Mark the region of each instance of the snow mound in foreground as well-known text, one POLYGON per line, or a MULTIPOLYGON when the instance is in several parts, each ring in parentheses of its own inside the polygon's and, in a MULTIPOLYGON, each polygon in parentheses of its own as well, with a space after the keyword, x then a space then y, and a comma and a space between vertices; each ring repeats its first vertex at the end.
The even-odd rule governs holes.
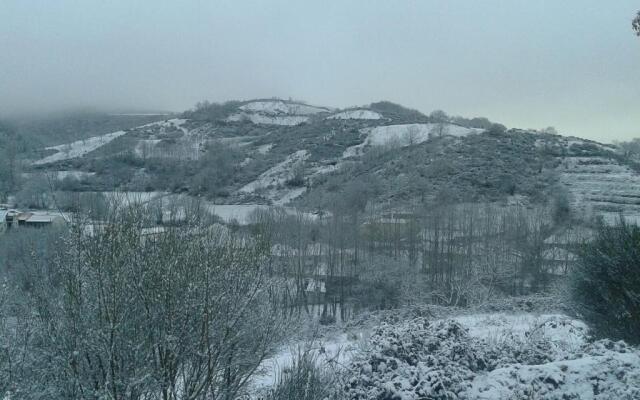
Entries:
POLYGON ((345 388, 349 399, 533 399, 640 399, 640 351, 623 343, 605 340, 589 343, 586 328, 583 323, 560 315, 525 318, 514 325, 513 334, 509 334, 511 320, 503 315, 490 316, 486 315, 480 318, 466 317, 458 319, 431 321, 421 317, 399 324, 383 324, 373 332, 368 347, 351 362, 345 388), (489 330, 478 329, 482 323, 492 323, 494 327, 504 327, 497 336, 489 330), (527 318, 531 324, 523 330, 527 318))

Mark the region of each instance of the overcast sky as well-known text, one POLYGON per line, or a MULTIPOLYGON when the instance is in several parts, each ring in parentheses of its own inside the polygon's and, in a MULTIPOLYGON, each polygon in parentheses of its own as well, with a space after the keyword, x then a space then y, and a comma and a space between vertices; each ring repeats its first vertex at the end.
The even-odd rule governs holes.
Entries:
POLYGON ((301 0, 277 1, 130 1, 0 0, 0 115, 28 111, 40 112, 81 106, 98 108, 183 110, 206 98, 213 101, 277 96, 304 100, 313 104, 343 107, 385 99, 427 112, 437 109, 469 117, 484 116, 512 127, 531 128, 554 126, 562 133, 605 141, 640 137, 640 40, 631 31, 631 20, 640 7, 638 0, 560 0, 305 1, 301 0))

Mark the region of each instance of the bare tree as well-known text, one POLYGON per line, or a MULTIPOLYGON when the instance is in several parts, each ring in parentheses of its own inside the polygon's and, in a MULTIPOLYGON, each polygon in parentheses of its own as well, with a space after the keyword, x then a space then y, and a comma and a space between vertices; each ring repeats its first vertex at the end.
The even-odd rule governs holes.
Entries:
POLYGON ((411 146, 417 143, 419 138, 420 130, 419 126, 414 125, 410 125, 412 126, 409 126, 405 134, 404 140, 407 145, 411 146))
POLYGON ((22 390, 28 394, 41 393, 43 397, 58 398, 160 399, 164 400, 237 398, 261 362, 273 349, 284 329, 276 299, 278 290, 275 281, 268 277, 264 265, 266 258, 265 246, 260 238, 239 238, 215 227, 199 224, 148 231, 143 229, 150 221, 142 207, 120 207, 111 211, 101 229, 88 232, 85 224, 77 220, 48 273, 38 275, 28 294, 30 308, 23 315, 35 315, 34 332, 29 338, 27 358, 29 377, 21 381, 22 390))

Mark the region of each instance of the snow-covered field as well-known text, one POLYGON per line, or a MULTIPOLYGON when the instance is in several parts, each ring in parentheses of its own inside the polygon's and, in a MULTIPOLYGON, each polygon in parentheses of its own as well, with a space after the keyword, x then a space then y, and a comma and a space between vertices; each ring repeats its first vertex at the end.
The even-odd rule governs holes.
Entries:
POLYGON ((342 119, 346 120, 349 119, 372 120, 377 120, 382 118, 382 115, 374 111, 369 110, 365 109, 356 109, 352 110, 349 110, 328 116, 327 119, 342 119))

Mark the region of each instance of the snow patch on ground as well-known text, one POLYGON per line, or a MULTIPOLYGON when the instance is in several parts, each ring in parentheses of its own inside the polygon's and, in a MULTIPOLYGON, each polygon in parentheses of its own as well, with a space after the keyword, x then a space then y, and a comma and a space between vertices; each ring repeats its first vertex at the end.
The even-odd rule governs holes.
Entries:
POLYGON ((265 154, 267 154, 274 146, 274 144, 264 144, 266 145, 262 145, 257 148, 257 152, 264 155, 265 154))
POLYGON ((307 115, 328 112, 329 110, 325 108, 296 103, 285 102, 280 100, 273 100, 269 101, 259 101, 251 102, 240 107, 241 110, 250 112, 275 115, 279 114, 296 115, 307 115))
POLYGON ((437 124, 430 123, 426 124, 402 124, 382 126, 361 129, 361 133, 366 136, 362 143, 347 148, 343 153, 342 158, 346 158, 355 157, 363 154, 367 146, 382 146, 386 145, 407 146, 423 143, 433 136, 437 136, 441 133, 447 136, 451 136, 460 137, 483 132, 484 130, 476 128, 468 128, 451 124, 445 124, 444 127, 437 124))
MULTIPOLYGON (((81 157, 107 144, 117 138, 126 134, 126 131, 117 131, 107 134, 93 137, 55 146, 46 147, 45 150, 55 150, 55 153, 41 159, 33 162, 34 165, 40 165, 70 159, 81 157)), ((188 130, 182 126, 188 121, 185 119, 176 119, 163 120, 146 124, 140 126, 134 129, 143 129, 152 127, 171 128, 175 128, 180 129, 183 133, 188 134, 188 130)), ((136 152, 140 151, 136 145, 136 152)))
POLYGON ((351 119, 370 120, 374 120, 383 119, 382 115, 374 111, 369 110, 365 109, 356 109, 354 110, 349 110, 338 113, 327 117, 327 119, 341 119, 346 120, 351 119))
POLYGON ((54 171, 54 174, 56 174, 56 179, 61 180, 65 179, 66 178, 78 179, 78 180, 94 176, 97 173, 93 172, 90 172, 74 170, 67 170, 65 171, 54 171))
POLYGON ((292 115, 274 115, 276 116, 259 114, 241 113, 237 113, 228 117, 225 121, 232 122, 238 122, 247 120, 255 124, 273 125, 292 126, 298 125, 306 122, 310 119, 306 116, 292 115))
POLYGON ((310 155, 307 150, 300 150, 288 156, 285 160, 264 172, 258 178, 239 189, 239 193, 250 194, 254 194, 259 191, 276 204, 280 205, 285 204, 304 193, 305 188, 287 188, 285 184, 292 176, 293 168, 299 163, 307 159, 310 155))
POLYGON ((270 206, 253 204, 229 205, 225 205, 207 204, 207 210, 213 214, 221 218, 224 222, 228 223, 234 221, 238 222, 241 225, 245 225, 249 223, 251 214, 257 210, 268 210, 270 206))
POLYGON ((106 201, 115 203, 116 204, 122 204, 126 205, 135 204, 144 204, 157 199, 170 195, 168 192, 162 192, 158 191, 150 192, 135 192, 131 191, 127 192, 123 191, 108 191, 104 192, 94 192, 96 193, 100 193, 104 196, 106 201))
POLYGON ((338 368, 347 364, 358 350, 362 337, 344 333, 324 338, 314 341, 310 345, 300 341, 283 347, 272 357, 263 361, 259 368, 256 376, 252 381, 250 387, 251 392, 258 393, 276 384, 279 372, 291 366, 296 356, 302 352, 308 352, 316 361, 319 367, 338 368))
MULTIPOLYGON (((373 128, 367 128, 368 135, 367 140, 369 145, 385 145, 395 142, 403 146, 420 143, 428 140, 430 136, 438 136, 440 127, 436 124, 429 123, 427 124, 407 124, 380 126, 373 128)), ((468 128, 451 124, 445 124, 442 132, 444 135, 460 137, 482 132, 482 129, 468 128)))

